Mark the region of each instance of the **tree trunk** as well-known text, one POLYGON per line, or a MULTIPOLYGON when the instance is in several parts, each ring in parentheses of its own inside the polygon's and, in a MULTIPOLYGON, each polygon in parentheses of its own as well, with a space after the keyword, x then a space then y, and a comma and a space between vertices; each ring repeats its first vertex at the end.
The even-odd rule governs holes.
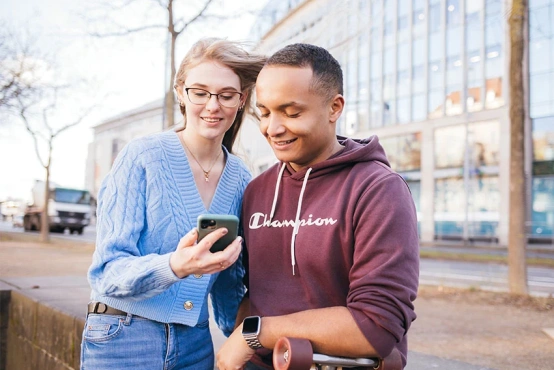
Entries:
POLYGON ((511 293, 528 295, 526 260, 526 229, 525 225, 526 215, 526 202, 524 160, 524 136, 525 108, 525 99, 523 77, 523 66, 525 42, 524 34, 525 20, 527 12, 527 0, 513 0, 509 19, 510 45, 510 62, 509 66, 510 86, 510 174, 509 215, 508 258, 509 276, 509 288, 511 293))
POLYGON ((50 169, 48 165, 45 169, 46 169, 45 189, 44 200, 44 206, 41 215, 41 223, 40 238, 42 242, 49 242, 50 237, 49 232, 49 215, 48 217, 49 210, 50 188, 50 169))
POLYGON ((163 128, 172 128, 175 124, 175 100, 174 89, 173 87, 176 73, 175 60, 175 48, 177 36, 176 34, 171 34, 170 59, 170 76, 168 89, 166 93, 165 103, 166 115, 166 124, 163 128))
POLYGON ((168 12, 168 31, 171 37, 170 52, 170 77, 168 85, 168 89, 164 100, 165 106, 165 116, 166 120, 163 124, 163 128, 165 129, 173 127, 175 123, 174 121, 175 117, 174 108, 175 110, 175 99, 173 86, 176 72, 175 63, 175 49, 176 41, 178 34, 175 30, 173 12, 173 0, 169 0, 167 8, 168 12))

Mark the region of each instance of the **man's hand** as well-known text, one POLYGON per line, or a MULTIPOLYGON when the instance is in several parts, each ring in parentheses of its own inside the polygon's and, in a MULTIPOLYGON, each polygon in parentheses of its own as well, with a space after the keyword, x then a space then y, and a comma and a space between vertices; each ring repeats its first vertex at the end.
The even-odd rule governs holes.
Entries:
POLYGON ((216 363, 219 370, 238 370, 243 369, 244 366, 254 354, 255 350, 249 347, 242 335, 242 323, 235 330, 223 345, 216 355, 216 363))

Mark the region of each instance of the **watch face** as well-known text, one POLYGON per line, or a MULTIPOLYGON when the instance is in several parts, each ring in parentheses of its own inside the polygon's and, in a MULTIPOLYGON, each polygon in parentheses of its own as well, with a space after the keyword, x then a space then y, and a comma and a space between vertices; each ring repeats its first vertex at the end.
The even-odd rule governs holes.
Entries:
POLYGON ((255 316, 257 317, 247 317, 243 322, 243 327, 242 332, 245 334, 258 334, 260 317, 255 316))

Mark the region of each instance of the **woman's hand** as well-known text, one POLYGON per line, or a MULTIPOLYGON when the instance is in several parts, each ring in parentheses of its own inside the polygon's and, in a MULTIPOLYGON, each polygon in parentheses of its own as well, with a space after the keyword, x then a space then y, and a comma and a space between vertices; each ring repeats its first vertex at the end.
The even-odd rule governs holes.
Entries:
POLYGON ((211 254, 210 249, 213 244, 229 231, 225 228, 221 228, 210 233, 197 244, 197 230, 193 229, 180 240, 176 250, 170 257, 170 266, 177 277, 182 278, 192 274, 211 274, 222 271, 234 263, 238 258, 241 251, 242 239, 239 235, 225 250, 211 254))

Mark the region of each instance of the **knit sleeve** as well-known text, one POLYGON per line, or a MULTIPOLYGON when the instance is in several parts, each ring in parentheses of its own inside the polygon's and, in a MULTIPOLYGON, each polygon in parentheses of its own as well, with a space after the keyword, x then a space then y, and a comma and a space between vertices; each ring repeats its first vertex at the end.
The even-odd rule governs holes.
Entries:
MULTIPOLYGON (((233 332, 238 308, 246 292, 246 288, 243 281, 245 274, 245 269, 243 263, 243 259, 244 249, 237 261, 229 268, 220 273, 211 291, 211 298, 214 311, 214 318, 218 326, 227 337, 233 332)), ((245 166, 241 166, 241 172, 239 180, 239 191, 236 193, 232 208, 240 210, 244 192, 244 190, 252 178, 250 173, 245 166)), ((238 232, 242 237, 242 231, 238 232)), ((238 230, 243 230, 240 226, 238 230)))
POLYGON ((138 300, 149 298, 164 291, 171 285, 179 280, 170 268, 169 263, 170 254, 159 255, 155 253, 142 255, 138 244, 140 236, 145 227, 146 211, 146 178, 144 166, 141 162, 141 154, 144 148, 136 142, 132 142, 122 150, 114 164, 112 170, 103 181, 99 194, 96 249, 93 256, 93 261, 88 274, 89 281, 93 290, 102 295, 121 298, 126 297, 138 300))
POLYGON ((243 284, 244 268, 242 264, 242 257, 238 257, 240 258, 230 267, 220 273, 211 290, 211 298, 214 311, 214 320, 227 338, 233 332, 238 308, 246 290, 243 284))
POLYGON ((413 301, 416 297, 418 286, 419 262, 419 245, 415 207, 408 187, 401 177, 396 174, 389 174, 367 189, 357 202, 354 218, 354 231, 355 239, 354 262, 350 275, 350 287, 347 300, 347 306, 364 335, 382 357, 387 356, 397 344, 403 339, 415 317, 413 301))

